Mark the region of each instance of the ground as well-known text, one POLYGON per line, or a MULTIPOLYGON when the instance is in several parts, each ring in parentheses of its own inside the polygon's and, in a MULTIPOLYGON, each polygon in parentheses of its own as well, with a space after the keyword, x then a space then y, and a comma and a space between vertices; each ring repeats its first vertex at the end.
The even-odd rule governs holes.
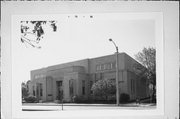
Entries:
POLYGON ((114 109, 130 109, 135 110, 150 109, 154 109, 156 108, 155 104, 141 103, 142 104, 131 103, 125 104, 121 104, 118 106, 114 104, 84 104, 68 103, 64 104, 50 103, 23 103, 22 110, 25 111, 56 111, 67 110, 65 111, 72 110, 94 110, 105 109, 109 110, 114 109))

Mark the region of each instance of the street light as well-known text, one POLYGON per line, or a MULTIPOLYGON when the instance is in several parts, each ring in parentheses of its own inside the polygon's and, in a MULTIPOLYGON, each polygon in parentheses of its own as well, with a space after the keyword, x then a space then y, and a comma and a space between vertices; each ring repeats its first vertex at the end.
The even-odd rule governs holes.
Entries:
POLYGON ((116 103, 118 107, 119 105, 119 78, 118 71, 119 73, 118 66, 118 48, 115 43, 112 39, 109 39, 109 41, 113 43, 116 49, 116 103))

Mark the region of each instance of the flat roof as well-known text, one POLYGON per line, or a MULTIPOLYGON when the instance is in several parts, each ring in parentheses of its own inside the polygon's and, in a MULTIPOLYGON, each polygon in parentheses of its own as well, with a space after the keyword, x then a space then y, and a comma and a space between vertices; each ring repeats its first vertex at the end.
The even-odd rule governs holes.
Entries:
MULTIPOLYGON (((102 58, 109 57, 114 55, 116 54, 109 54, 111 55, 106 55, 93 58, 89 58, 78 60, 73 61, 64 63, 58 64, 53 65, 41 68, 32 70, 31 71, 45 70, 46 70, 50 68, 56 67, 59 66, 67 65, 72 63, 79 62, 87 60, 92 60, 102 58)), ((126 54, 127 55, 125 52, 122 52, 118 53, 118 55, 126 54)), ((130 57, 129 54, 128 56, 130 57)), ((70 66, 65 66, 68 67, 70 66)), ((66 67, 61 67, 64 68, 66 67)))

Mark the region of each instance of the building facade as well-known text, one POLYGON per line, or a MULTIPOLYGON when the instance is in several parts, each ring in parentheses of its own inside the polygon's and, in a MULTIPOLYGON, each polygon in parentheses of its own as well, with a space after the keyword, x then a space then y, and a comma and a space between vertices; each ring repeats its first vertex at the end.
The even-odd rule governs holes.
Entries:
MULTIPOLYGON (((63 96, 63 100, 67 102, 71 102, 73 96, 80 96, 84 99, 86 99, 91 98, 93 94, 92 93, 91 88, 93 84, 99 80, 108 79, 116 79, 116 59, 115 55, 107 55, 109 56, 104 56, 90 59, 86 59, 67 63, 51 66, 44 68, 31 71, 31 80, 28 87, 29 87, 29 93, 32 95, 36 96, 39 100, 46 101, 53 101, 57 99, 62 96, 63 96)), ((118 66, 119 70, 119 83, 120 93, 124 93, 129 94, 131 100, 138 98, 144 98, 148 96, 147 80, 141 78, 134 73, 134 64, 136 64, 140 65, 139 63, 125 53, 120 53, 118 54, 119 64, 118 66)))

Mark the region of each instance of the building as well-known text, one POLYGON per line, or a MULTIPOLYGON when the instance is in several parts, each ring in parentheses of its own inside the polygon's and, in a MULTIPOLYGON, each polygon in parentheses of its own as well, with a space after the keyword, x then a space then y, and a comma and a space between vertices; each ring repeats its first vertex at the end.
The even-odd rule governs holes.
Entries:
MULTIPOLYGON (((51 66, 44 68, 31 71, 31 80, 28 87, 29 87, 29 92, 30 94, 35 96, 39 99, 43 101, 52 101, 57 100, 58 96, 63 95, 63 99, 67 102, 71 102, 73 96, 80 96, 84 99, 89 99, 92 95, 91 86, 97 81, 101 79, 114 79, 115 81, 116 75, 116 59, 115 55, 107 55, 109 56, 104 56, 90 59, 86 59, 67 63, 51 66)), ((143 98, 148 96, 147 80, 139 78, 141 76, 137 76, 134 72, 134 64, 137 64, 141 66, 139 63, 125 53, 120 53, 118 54, 119 62, 119 83, 120 93, 124 93, 129 94, 131 100, 138 98, 143 98)))

